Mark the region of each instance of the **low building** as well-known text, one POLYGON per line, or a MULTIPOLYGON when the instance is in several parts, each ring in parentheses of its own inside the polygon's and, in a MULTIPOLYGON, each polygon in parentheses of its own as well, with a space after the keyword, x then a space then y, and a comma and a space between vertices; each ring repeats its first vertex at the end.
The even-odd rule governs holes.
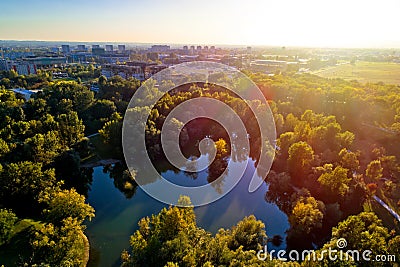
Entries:
POLYGON ((36 93, 40 91, 43 91, 41 90, 28 90, 24 88, 14 88, 16 89, 11 89, 15 94, 19 94, 20 95, 27 101, 36 93))
POLYGON ((31 64, 26 62, 14 62, 12 65, 12 69, 13 69, 20 75, 25 75, 36 74, 37 72, 37 68, 35 64, 31 64))
POLYGON ((67 57, 31 57, 27 58, 24 58, 23 61, 30 63, 28 64, 33 64, 37 66, 39 68, 56 67, 63 66, 67 64, 67 57))
POLYGON ((156 63, 151 63, 140 61, 131 61, 125 63, 129 66, 139 67, 144 75, 143 80, 148 78, 155 74, 156 73, 166 68, 167 68, 167 66, 163 64, 160 65, 156 63))
POLYGON ((168 45, 152 45, 151 48, 148 49, 149 52, 158 52, 156 53, 169 52, 170 50, 170 46, 168 45))
POLYGON ((12 61, 4 59, 0 59, 0 70, 3 71, 7 71, 11 70, 12 61))
POLYGON ((269 73, 273 73, 277 71, 286 71, 288 65, 288 61, 270 60, 255 60, 250 63, 250 69, 254 72, 269 73))
POLYGON ((117 64, 106 64, 102 66, 101 74, 105 76, 107 78, 118 75, 125 79, 132 78, 138 79, 138 80, 142 81, 146 78, 140 66, 117 65, 115 65, 117 64))
POLYGON ((92 54, 96 56, 103 55, 105 54, 105 49, 103 48, 101 48, 97 45, 93 45, 92 48, 92 54))

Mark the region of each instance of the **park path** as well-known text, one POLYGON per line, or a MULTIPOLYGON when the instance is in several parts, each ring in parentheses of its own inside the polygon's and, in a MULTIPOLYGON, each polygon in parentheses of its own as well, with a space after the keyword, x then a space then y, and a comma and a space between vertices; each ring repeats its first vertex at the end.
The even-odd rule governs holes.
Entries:
POLYGON ((86 138, 89 138, 99 135, 98 131, 97 133, 96 133, 86 136, 86 138))
POLYGON ((375 194, 373 197, 375 200, 376 201, 381 205, 387 210, 390 212, 393 217, 395 217, 400 223, 400 215, 395 212, 397 211, 395 211, 391 208, 382 200, 377 196, 375 194))

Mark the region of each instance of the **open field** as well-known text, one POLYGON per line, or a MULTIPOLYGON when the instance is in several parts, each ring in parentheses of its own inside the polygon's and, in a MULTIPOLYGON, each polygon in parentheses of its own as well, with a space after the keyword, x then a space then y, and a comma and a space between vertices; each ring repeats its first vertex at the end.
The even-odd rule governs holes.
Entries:
POLYGON ((354 64, 343 64, 336 66, 321 69, 312 73, 326 78, 342 78, 346 80, 357 80, 362 83, 371 82, 383 82, 387 84, 396 84, 400 85, 400 63, 378 62, 372 62, 358 61, 354 64))

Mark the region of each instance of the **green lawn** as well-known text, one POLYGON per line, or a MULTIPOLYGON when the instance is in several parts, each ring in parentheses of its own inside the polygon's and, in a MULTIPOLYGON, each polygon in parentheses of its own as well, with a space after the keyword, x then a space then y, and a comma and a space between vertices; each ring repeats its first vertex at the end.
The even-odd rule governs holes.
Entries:
POLYGON ((40 227, 41 223, 30 219, 23 219, 18 222, 15 226, 13 235, 8 243, 0 247, 0 266, 3 265, 7 267, 10 266, 16 266, 16 263, 22 259, 22 258, 26 258, 30 256, 31 251, 30 247, 29 240, 32 235, 34 231, 40 227))
POLYGON ((330 67, 318 70, 312 73, 326 78, 342 78, 346 80, 357 80, 362 83, 371 82, 375 83, 378 82, 383 82, 387 84, 396 84, 400 85, 400 64, 396 63, 382 62, 372 62, 358 61, 354 64, 343 64, 338 66, 330 67))

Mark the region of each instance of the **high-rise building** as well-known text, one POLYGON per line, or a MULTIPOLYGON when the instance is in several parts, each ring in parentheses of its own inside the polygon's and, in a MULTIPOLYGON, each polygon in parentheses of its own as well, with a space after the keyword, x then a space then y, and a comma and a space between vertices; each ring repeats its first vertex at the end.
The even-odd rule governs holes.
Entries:
POLYGON ((94 44, 92 45, 92 49, 100 48, 100 45, 94 44))
POLYGON ((86 51, 86 46, 84 45, 77 45, 77 50, 80 51, 86 51))
POLYGON ((211 46, 210 49, 210 53, 215 54, 215 46, 211 46))
POLYGON ((108 52, 113 52, 113 45, 106 45, 105 47, 105 51, 108 52))
POLYGON ((119 53, 123 53, 127 50, 126 49, 125 45, 118 45, 118 51, 119 53))
POLYGON ((63 54, 69 54, 70 52, 70 46, 68 45, 62 45, 61 48, 62 46, 62 50, 63 54))
POLYGON ((190 54, 192 54, 193 55, 195 51, 195 46, 191 45, 193 46, 190 46, 190 54))

